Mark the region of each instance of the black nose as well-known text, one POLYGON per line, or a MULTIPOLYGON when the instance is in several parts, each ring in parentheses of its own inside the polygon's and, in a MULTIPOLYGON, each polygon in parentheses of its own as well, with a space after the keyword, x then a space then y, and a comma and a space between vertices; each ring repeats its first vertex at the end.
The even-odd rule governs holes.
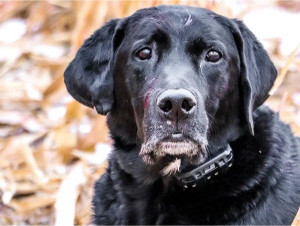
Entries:
POLYGON ((194 95, 189 91, 185 89, 170 89, 165 91, 159 95, 157 101, 157 105, 159 109, 159 113, 166 118, 172 120, 180 120, 185 119, 189 117, 195 112, 196 106, 197 103, 194 95))

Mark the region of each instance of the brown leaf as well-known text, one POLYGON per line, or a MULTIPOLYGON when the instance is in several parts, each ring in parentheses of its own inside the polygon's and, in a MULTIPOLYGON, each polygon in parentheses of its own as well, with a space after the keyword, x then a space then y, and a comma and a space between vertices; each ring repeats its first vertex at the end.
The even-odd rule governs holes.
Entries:
POLYGON ((273 86, 269 92, 269 95, 273 95, 279 87, 283 81, 288 71, 290 66, 293 62, 300 47, 300 43, 292 52, 288 58, 286 63, 282 69, 281 69, 280 73, 276 79, 273 86))
POLYGON ((93 146, 97 143, 100 142, 104 143, 108 143, 108 139, 107 137, 108 133, 108 129, 106 125, 106 117, 102 116, 98 116, 96 120, 93 123, 93 125, 91 131, 87 135, 82 138, 79 138, 78 147, 80 149, 87 149, 93 146))
POLYGON ((77 101, 73 101, 68 104, 67 105, 67 111, 65 117, 66 121, 72 120, 76 120, 77 121, 81 120, 84 115, 85 111, 85 108, 77 101))
POLYGON ((56 212, 56 220, 55 225, 60 226, 58 225, 62 225, 69 226, 74 225, 75 213, 76 203, 79 193, 80 185, 84 184, 86 180, 86 177, 84 173, 83 165, 81 164, 76 164, 62 183, 57 195, 55 206, 56 212))
POLYGON ((13 200, 10 204, 11 207, 15 209, 18 213, 24 214, 27 212, 32 211, 36 209, 51 205, 55 202, 56 197, 55 194, 39 193, 38 194, 24 198, 16 200, 13 200))
POLYGON ((292 226, 300 226, 300 207, 298 211, 298 212, 294 220, 291 225, 292 226))

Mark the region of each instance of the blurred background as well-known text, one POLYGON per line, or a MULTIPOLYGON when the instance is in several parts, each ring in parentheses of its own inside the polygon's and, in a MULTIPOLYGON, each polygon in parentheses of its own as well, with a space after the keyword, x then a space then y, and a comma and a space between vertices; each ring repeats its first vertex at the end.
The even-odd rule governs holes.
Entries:
POLYGON ((107 21, 112 18, 128 16, 138 9, 163 4, 183 4, 207 8, 228 17, 242 19, 260 40, 268 51, 279 72, 279 76, 267 104, 280 114, 281 119, 288 123, 296 134, 300 135, 300 56, 299 52, 300 36, 300 1, 286 1, 200 0, 196 1, 180 0, 169 1, 164 0, 130 1, 109 0, 99 1, 0 1, 0 224, 54 224, 59 225, 90 224, 91 200, 94 183, 105 170, 107 154, 111 151, 111 143, 105 123, 105 117, 99 115, 92 109, 87 108, 73 100, 66 90, 63 79, 63 72, 84 40, 107 21))

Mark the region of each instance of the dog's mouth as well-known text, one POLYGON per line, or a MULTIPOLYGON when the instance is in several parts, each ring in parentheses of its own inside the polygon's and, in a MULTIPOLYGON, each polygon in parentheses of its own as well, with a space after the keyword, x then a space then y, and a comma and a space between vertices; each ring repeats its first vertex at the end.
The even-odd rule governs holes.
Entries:
POLYGON ((182 134, 176 133, 170 136, 163 139, 157 142, 152 142, 144 143, 141 148, 140 155, 145 163, 149 165, 159 164, 162 169, 161 172, 164 176, 169 175, 175 174, 179 172, 183 162, 189 162, 194 165, 198 165, 204 162, 207 158, 208 154, 206 149, 207 143, 205 139, 197 141, 186 137, 182 134))

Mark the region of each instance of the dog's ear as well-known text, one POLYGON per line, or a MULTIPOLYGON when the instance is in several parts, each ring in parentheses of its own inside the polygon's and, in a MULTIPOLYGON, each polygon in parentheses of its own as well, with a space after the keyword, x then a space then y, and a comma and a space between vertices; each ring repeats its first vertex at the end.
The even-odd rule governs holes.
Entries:
POLYGON ((251 135, 254 135, 254 131, 253 118, 252 114, 255 109, 264 103, 265 100, 269 97, 268 93, 272 86, 277 76, 277 72, 275 67, 269 57, 267 53, 251 31, 245 26, 243 22, 234 19, 232 20, 222 17, 217 18, 217 20, 227 27, 229 27, 233 35, 239 53, 241 72, 240 79, 241 89, 243 97, 244 111, 245 117, 247 124, 247 128, 251 135))
POLYGON ((119 25, 119 20, 111 20, 98 30, 90 37, 86 40, 77 53, 76 56, 66 69, 64 75, 65 83, 68 91, 76 100, 89 107, 95 107, 99 114, 107 114, 112 108, 114 102, 113 89, 113 76, 114 54, 121 41, 123 33, 118 25, 119 25))
POLYGON ((241 64, 241 82, 244 105, 245 118, 247 122, 249 132, 254 136, 254 129, 252 113, 258 107, 263 104, 265 100, 269 97, 268 93, 272 86, 277 76, 277 72, 275 67, 269 57, 267 53, 261 44, 256 38, 254 34, 243 24, 243 22, 236 20, 232 20, 235 25, 235 29, 234 35, 236 43, 239 53, 241 64))

